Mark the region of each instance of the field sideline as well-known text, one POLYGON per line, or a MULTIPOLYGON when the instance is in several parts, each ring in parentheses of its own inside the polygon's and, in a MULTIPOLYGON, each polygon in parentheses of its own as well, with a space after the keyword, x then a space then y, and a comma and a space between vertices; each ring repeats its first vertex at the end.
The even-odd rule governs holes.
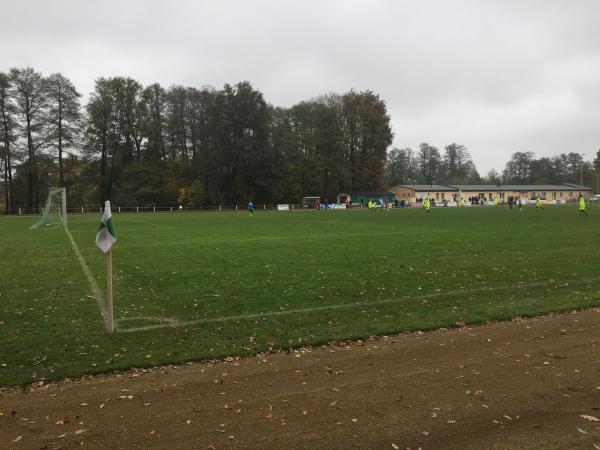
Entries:
POLYGON ((600 275, 597 270, 600 215, 594 205, 589 217, 579 217, 575 206, 547 207, 543 212, 528 207, 523 214, 502 208, 435 209, 428 215, 423 210, 363 211, 257 212, 253 218, 244 213, 118 214, 113 217, 120 238, 114 248, 116 335, 106 336, 102 315, 104 285, 104 256, 93 243, 101 215, 69 216, 69 231, 102 294, 94 293, 65 230, 58 227, 29 231, 33 217, 0 217, 0 385, 21 384, 88 373, 254 353, 273 348, 284 348, 419 329, 423 330, 592 306, 600 304, 600 275))

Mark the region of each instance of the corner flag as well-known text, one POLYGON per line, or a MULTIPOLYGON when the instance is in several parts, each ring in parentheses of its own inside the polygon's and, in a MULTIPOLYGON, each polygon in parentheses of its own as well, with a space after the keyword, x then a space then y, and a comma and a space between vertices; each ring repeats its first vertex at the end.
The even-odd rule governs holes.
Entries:
POLYGON ((105 201, 105 207, 100 227, 95 240, 97 246, 105 253, 107 253, 117 239, 115 228, 113 224, 110 206, 110 201, 105 201))

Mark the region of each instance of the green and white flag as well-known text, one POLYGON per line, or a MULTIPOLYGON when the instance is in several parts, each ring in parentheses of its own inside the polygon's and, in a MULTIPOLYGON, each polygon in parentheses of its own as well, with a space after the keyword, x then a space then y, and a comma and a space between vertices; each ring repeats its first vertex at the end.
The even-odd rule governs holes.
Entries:
POLYGON ((113 224, 110 206, 110 202, 106 201, 103 215, 101 225, 96 237, 96 245, 106 254, 117 240, 115 228, 113 224))

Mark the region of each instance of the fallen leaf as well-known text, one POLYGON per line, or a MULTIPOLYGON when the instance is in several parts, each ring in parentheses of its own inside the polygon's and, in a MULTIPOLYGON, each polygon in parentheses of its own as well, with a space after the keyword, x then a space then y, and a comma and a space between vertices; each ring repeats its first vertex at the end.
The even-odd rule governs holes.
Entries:
POLYGON ((13 440, 13 442, 17 442, 21 440, 22 439, 22 435, 19 436, 13 440))
POLYGON ((587 434, 585 435, 590 434, 584 430, 583 430, 579 428, 577 428, 577 432, 578 431, 583 434, 587 434))
POLYGON ((600 419, 597 418, 593 416, 587 415, 580 415, 580 417, 586 420, 596 422, 600 422, 600 419))
POLYGON ((83 429, 79 429, 75 431, 75 434, 81 434, 85 432, 87 430, 83 429))

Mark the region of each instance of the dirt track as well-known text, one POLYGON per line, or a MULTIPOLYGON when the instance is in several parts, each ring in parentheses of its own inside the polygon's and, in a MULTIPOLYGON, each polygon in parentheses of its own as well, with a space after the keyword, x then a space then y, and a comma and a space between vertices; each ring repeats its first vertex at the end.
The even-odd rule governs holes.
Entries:
POLYGON ((600 449, 600 416, 600 311, 592 311, 456 330, 395 336, 353 345, 301 350, 290 354, 278 354, 213 364, 194 364, 36 387, 25 393, 11 390, 0 393, 0 447, 45 449, 62 448, 250 448, 273 449, 288 448, 475 449, 566 448, 600 449))

